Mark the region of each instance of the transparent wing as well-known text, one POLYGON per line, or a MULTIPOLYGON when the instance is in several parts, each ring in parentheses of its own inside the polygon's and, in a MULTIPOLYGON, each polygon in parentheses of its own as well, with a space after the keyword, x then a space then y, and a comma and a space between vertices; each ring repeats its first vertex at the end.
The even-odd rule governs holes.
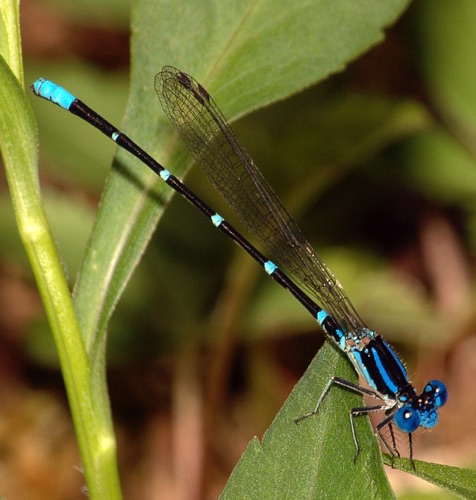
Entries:
POLYGON ((316 300, 334 319, 343 330, 358 334, 365 326, 337 279, 325 264, 317 255, 272 189, 259 171, 254 162, 227 122, 220 110, 204 88, 190 76, 167 65, 155 78, 155 89, 165 112, 192 156, 247 230, 263 247, 268 258, 281 268, 300 288, 316 300))

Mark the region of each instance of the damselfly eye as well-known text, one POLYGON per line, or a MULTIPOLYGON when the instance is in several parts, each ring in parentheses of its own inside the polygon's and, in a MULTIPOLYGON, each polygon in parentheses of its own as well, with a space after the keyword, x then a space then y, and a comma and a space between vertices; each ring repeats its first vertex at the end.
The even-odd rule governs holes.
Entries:
POLYGON ((446 386, 441 381, 437 380, 431 380, 425 388, 425 392, 429 392, 433 394, 433 399, 435 407, 440 407, 444 405, 447 401, 448 397, 448 392, 446 386))
POLYGON ((394 422, 397 427, 404 432, 411 433, 415 431, 419 427, 421 419, 419 412, 410 406, 405 406, 397 410, 394 415, 394 422))

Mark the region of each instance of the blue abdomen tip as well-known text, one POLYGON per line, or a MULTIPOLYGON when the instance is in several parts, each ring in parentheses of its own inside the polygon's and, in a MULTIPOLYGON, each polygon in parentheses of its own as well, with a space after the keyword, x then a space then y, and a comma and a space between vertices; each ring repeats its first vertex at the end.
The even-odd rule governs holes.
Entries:
POLYGON ((71 107, 71 105, 76 98, 70 93, 63 88, 59 86, 53 82, 41 78, 34 82, 32 88, 34 93, 39 96, 52 102, 67 110, 71 107))

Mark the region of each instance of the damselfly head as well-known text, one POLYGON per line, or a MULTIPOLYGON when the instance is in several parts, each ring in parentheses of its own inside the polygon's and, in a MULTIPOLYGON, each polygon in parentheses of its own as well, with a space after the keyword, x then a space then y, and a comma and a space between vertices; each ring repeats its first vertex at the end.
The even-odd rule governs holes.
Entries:
POLYGON ((394 424, 401 430, 408 433, 414 432, 418 427, 431 428, 437 424, 438 420, 438 409, 446 403, 448 395, 446 386, 440 381, 436 380, 431 380, 425 387, 421 395, 412 399, 405 405, 399 408, 394 415, 394 424))

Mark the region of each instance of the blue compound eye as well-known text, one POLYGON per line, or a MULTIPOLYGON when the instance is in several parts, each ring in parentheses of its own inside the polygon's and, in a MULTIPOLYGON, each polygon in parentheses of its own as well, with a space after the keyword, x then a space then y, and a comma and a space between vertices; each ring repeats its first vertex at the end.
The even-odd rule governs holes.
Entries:
POLYGON ((448 392, 446 387, 441 381, 435 380, 431 380, 425 388, 425 392, 433 392, 434 395, 433 398, 436 407, 440 407, 444 405, 447 401, 448 397, 448 392))
POLYGON ((394 420, 395 424, 398 428, 404 432, 411 433, 415 431, 419 427, 421 420, 419 412, 410 406, 404 406, 396 411, 394 415, 394 420))

